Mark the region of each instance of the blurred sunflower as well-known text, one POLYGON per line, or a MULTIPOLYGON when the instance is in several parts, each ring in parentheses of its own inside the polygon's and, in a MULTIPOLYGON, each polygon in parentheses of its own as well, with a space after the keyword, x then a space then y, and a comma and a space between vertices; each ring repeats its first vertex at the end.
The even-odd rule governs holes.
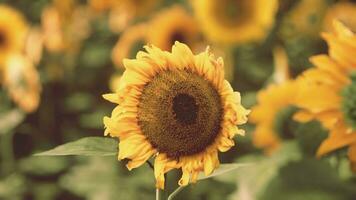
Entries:
POLYGON ((183 7, 179 6, 174 6, 158 13, 152 20, 149 25, 149 29, 147 29, 147 39, 149 43, 154 45, 164 50, 169 50, 176 41, 184 43, 194 49, 197 47, 197 42, 199 38, 200 34, 195 21, 193 17, 189 15, 183 7))
POLYGON ((23 16, 17 11, 5 5, 0 4, 0 66, 2 62, 3 63, 8 55, 15 52, 15 53, 19 52, 23 49, 26 36, 26 33, 28 28, 25 20, 23 16))
POLYGON ((355 32, 356 30, 356 5, 355 3, 347 2, 340 2, 333 5, 333 6, 328 9, 326 15, 324 19, 324 28, 326 31, 330 31, 334 28, 332 28, 333 24, 333 20, 338 20, 343 23, 350 29, 355 32))
POLYGON ((82 41, 89 36, 90 32, 90 26, 89 22, 90 18, 89 11, 86 7, 78 5, 76 1, 72 0, 54 0, 53 4, 44 9, 41 19, 42 23, 44 45, 49 51, 54 52, 60 52, 65 50, 68 52, 74 53, 78 51, 80 47, 82 41))
POLYGON ((295 92, 298 86, 292 81, 286 81, 285 83, 279 84, 270 84, 267 88, 263 90, 258 93, 257 98, 258 104, 251 109, 250 121, 256 124, 256 128, 253 134, 253 143, 256 147, 264 149, 266 154, 270 154, 278 148, 281 142, 281 140, 286 139, 293 137, 290 129, 292 117, 296 110, 293 106, 295 92))
POLYGON ((278 0, 270 0, 268 1, 262 0, 191 0, 192 5, 197 19, 202 29, 208 38, 209 39, 214 42, 228 44, 237 43, 235 44, 261 40, 265 38, 274 24, 275 19, 275 15, 278 9, 278 0))
POLYGON ((150 14, 155 8, 159 6, 159 5, 162 0, 119 0, 113 1, 112 9, 110 10, 109 17, 109 25, 111 30, 115 32, 120 32, 126 28, 127 26, 131 22, 136 18, 141 18, 150 14))
POLYGON ((327 2, 324 0, 300 0, 296 4, 283 20, 280 32, 281 30, 282 37, 288 38, 293 37, 300 36, 300 34, 318 37, 322 26, 323 17, 328 6, 327 2))
POLYGON ((275 66, 274 80, 276 83, 271 84, 265 89, 260 91, 257 95, 257 104, 251 110, 250 121, 257 125, 253 135, 253 144, 259 148, 263 148, 266 154, 271 154, 279 147, 281 140, 293 137, 292 129, 293 124, 292 117, 296 110, 292 105, 293 105, 295 99, 294 97, 298 87, 294 80, 289 80, 288 63, 286 52, 280 47, 276 47, 274 50, 275 66))
POLYGON ((38 64, 40 61, 42 57, 43 45, 43 37, 42 33, 38 27, 32 27, 28 32, 26 39, 24 52, 25 54, 34 64, 38 64))
POLYGON ((334 28, 333 32, 321 34, 327 42, 329 46, 329 55, 320 55, 312 57, 311 62, 317 67, 308 70, 302 75, 299 88, 300 92, 296 100, 296 105, 304 109, 295 115, 296 119, 303 122, 315 119, 319 120, 326 128, 330 130, 329 137, 323 141, 318 150, 316 155, 321 156, 340 148, 350 146, 349 151, 350 160, 356 164, 355 148, 356 144, 356 77, 355 73, 356 69, 356 58, 354 54, 356 51, 356 36, 352 31, 347 28, 340 22, 334 21, 334 28))
POLYGON ((139 24, 128 28, 128 29, 123 32, 115 46, 112 52, 112 59, 115 65, 119 67, 122 67, 122 60, 125 58, 131 58, 133 52, 137 52, 138 51, 137 46, 143 47, 142 46, 147 43, 147 38, 146 33, 148 28, 146 24, 139 24))
POLYGON ((8 56, 4 65, 5 67, 4 73, 2 78, 4 88, 8 91, 9 95, 18 106, 22 109, 27 112, 32 112, 37 109, 38 105, 39 105, 41 88, 38 72, 34 66, 28 58, 20 54, 12 54, 8 56))
POLYGON ((164 188, 164 174, 175 168, 182 168, 183 175, 179 181, 179 185, 186 185, 190 182, 196 182, 199 172, 204 171, 206 175, 210 175, 219 164, 218 151, 224 152, 234 146, 233 135, 238 134, 243 134, 244 130, 238 129, 236 125, 244 124, 247 120, 248 111, 240 103, 240 94, 233 91, 230 85, 224 78, 223 60, 220 58, 216 60, 208 50, 195 56, 186 45, 176 42, 172 49, 172 53, 161 50, 154 46, 145 46, 146 52, 139 51, 136 59, 131 60, 125 59, 124 63, 126 70, 121 78, 117 93, 104 95, 104 98, 119 105, 113 110, 111 117, 104 117, 104 123, 106 127, 105 134, 120 138, 118 159, 130 159, 127 165, 129 170, 138 167, 147 161, 151 156, 155 155, 154 171, 157 188, 164 188))
MULTIPOLYGON (((115 6, 115 0, 90 0, 88 2, 89 7, 95 12, 100 13, 111 9, 114 4, 115 6)), ((117 1, 119 0, 116 0, 117 1)))

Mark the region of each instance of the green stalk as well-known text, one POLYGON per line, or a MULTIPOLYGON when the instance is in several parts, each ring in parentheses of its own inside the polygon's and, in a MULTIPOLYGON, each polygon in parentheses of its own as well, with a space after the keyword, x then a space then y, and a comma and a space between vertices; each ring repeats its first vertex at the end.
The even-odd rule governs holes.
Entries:
POLYGON ((1 140, 0 139, 1 157, 1 171, 3 175, 5 175, 9 174, 12 170, 14 166, 14 157, 12 139, 13 141, 13 132, 7 132, 9 133, 0 134, 1 140))

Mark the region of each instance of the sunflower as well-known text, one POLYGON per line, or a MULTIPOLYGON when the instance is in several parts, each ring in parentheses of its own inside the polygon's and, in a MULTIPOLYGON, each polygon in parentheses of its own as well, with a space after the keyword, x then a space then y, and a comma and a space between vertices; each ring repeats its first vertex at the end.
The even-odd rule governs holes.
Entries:
POLYGON ((23 16, 17 11, 5 5, 0 4, 0 65, 8 54, 21 51, 24 45, 27 29, 27 25, 25 20, 23 16))
POLYGON ((355 73, 356 69, 356 58, 354 54, 356 50, 356 35, 340 22, 334 21, 333 31, 329 33, 323 33, 322 36, 327 41, 329 48, 329 55, 320 55, 312 57, 311 61, 316 67, 308 70, 301 76, 299 96, 297 96, 296 105, 304 110, 295 114, 296 119, 303 122, 315 119, 320 121, 330 132, 328 137, 320 146, 317 152, 317 156, 321 156, 340 148, 350 146, 349 151, 350 160, 355 162, 356 158, 355 154, 356 138, 356 77, 355 73))
POLYGON ((294 123, 290 120, 295 112, 295 108, 292 106, 294 101, 294 97, 297 86, 294 81, 289 80, 281 84, 270 84, 267 88, 263 90, 258 93, 257 98, 258 104, 251 109, 250 121, 255 124, 256 124, 256 128, 253 134, 253 143, 256 147, 264 149, 266 154, 271 154, 278 148, 280 144, 282 139, 287 139, 293 136, 291 132, 290 127, 294 123))
POLYGON ((219 165, 218 151, 224 152, 234 146, 233 135, 245 133, 235 125, 245 124, 249 112, 240 103, 240 94, 232 89, 229 83, 224 78, 223 61, 220 57, 217 61, 208 49, 195 56, 186 45, 176 42, 172 48, 172 53, 161 50, 153 45, 145 46, 146 52, 139 51, 135 59, 125 59, 124 63, 126 70, 120 80, 120 84, 116 93, 104 95, 104 98, 119 105, 113 110, 111 117, 104 117, 104 123, 106 127, 105 134, 120 138, 118 159, 130 159, 127 165, 129 170, 138 167, 147 161, 151 156, 155 156, 154 171, 157 188, 164 189, 164 174, 173 169, 181 168, 183 173, 178 185, 187 185, 190 181, 195 183, 199 172, 204 171, 207 176, 219 165))
POLYGON ((105 11, 110 10, 115 3, 115 0, 90 0, 88 2, 88 6, 95 12, 97 13, 101 13, 105 11))
POLYGON ((302 0, 297 2, 290 12, 283 18, 280 33, 281 31, 282 37, 288 38, 303 35, 314 37, 318 37, 319 34, 322 27, 322 21, 328 6, 327 2, 324 0, 302 0))
POLYGON ((333 20, 338 20, 345 24, 345 25, 353 31, 356 31, 356 14, 355 16, 356 10, 356 5, 355 3, 347 2, 340 2, 335 4, 327 10, 327 13, 324 19, 324 29, 327 31, 331 31, 332 29, 333 20))
POLYGON ((131 22, 138 18, 142 18, 147 16, 152 13, 152 12, 159 4, 162 0, 114 0, 112 7, 114 7, 110 10, 109 17, 109 25, 110 29, 114 32, 120 32, 126 28, 131 22))
POLYGON ((274 48, 275 68, 274 79, 275 83, 270 84, 266 89, 260 91, 257 95, 257 104, 251 110, 250 121, 256 125, 256 128, 253 134, 253 143, 256 147, 264 149, 266 154, 271 154, 279 147, 281 140, 289 138, 293 136, 292 129, 293 121, 291 119, 295 111, 295 107, 292 106, 295 98, 294 97, 298 87, 294 80, 289 80, 288 61, 286 53, 283 48, 279 47, 274 48))
POLYGON ((27 112, 32 112, 37 109, 40 99, 41 86, 40 84, 39 75, 36 69, 30 60, 26 57, 20 54, 12 54, 7 57, 5 64, 5 68, 3 76, 3 84, 4 88, 8 91, 9 95, 18 106, 22 109, 27 112))
POLYGON ((241 43, 254 41, 258 41, 265 38, 265 37, 272 27, 274 23, 276 14, 278 7, 278 0, 268 0, 270 1, 261 0, 191 0, 192 5, 197 19, 207 37, 213 42, 229 44, 234 43, 241 43))
POLYGON ((143 23, 128 28, 125 32, 123 32, 115 46, 112 52, 112 59, 115 65, 119 67, 122 67, 122 61, 124 58, 128 58, 132 56, 132 52, 138 49, 134 49, 137 48, 138 44, 142 47, 141 43, 147 44, 146 30, 147 32, 147 25, 143 23))
POLYGON ((199 33, 196 22, 192 16, 188 14, 184 8, 180 6, 174 6, 158 13, 152 20, 149 25, 148 33, 147 38, 148 42, 164 50, 169 50, 176 41, 178 41, 186 44, 194 49, 197 45, 197 42, 199 38, 199 33))
POLYGON ((53 52, 57 52, 66 51, 72 53, 76 53, 79 49, 83 40, 89 36, 90 32, 90 26, 89 19, 90 21, 89 9, 83 6, 77 5, 77 2, 73 0, 55 0, 51 5, 45 8, 42 14, 41 18, 42 24, 44 45, 49 51, 53 52))

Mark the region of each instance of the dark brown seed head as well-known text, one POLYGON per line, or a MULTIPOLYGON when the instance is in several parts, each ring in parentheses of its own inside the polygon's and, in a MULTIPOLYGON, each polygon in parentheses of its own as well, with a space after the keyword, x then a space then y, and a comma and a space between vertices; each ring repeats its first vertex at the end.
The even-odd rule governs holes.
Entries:
POLYGON ((189 71, 164 71, 153 78, 153 80, 146 85, 143 90, 138 107, 138 122, 141 129, 151 143, 159 152, 166 153, 169 157, 176 158, 201 152, 214 141, 221 129, 221 123, 223 116, 223 109, 220 95, 216 89, 209 81, 198 75, 189 71))

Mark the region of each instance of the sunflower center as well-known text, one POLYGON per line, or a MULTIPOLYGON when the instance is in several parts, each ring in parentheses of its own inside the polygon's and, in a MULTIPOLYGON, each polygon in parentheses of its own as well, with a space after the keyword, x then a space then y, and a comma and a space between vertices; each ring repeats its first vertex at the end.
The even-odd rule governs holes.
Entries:
POLYGON ((171 36, 170 43, 171 41, 171 45, 172 45, 176 42, 174 41, 178 41, 184 43, 186 42, 185 36, 182 32, 178 31, 174 31, 174 32, 171 36))
POLYGON ((244 24, 254 11, 253 4, 254 4, 252 1, 248 0, 224 0, 220 1, 216 1, 216 5, 212 7, 218 10, 214 11, 214 12, 219 20, 219 22, 227 26, 235 26, 244 24))
POLYGON ((188 94, 179 94, 173 98, 173 111, 175 115, 175 119, 180 122, 184 124, 194 124, 197 117, 198 111, 198 106, 194 98, 188 94))
POLYGON ((294 138, 295 137, 294 132, 295 131, 297 126, 297 122, 296 122, 292 119, 297 110, 297 108, 293 106, 288 106, 278 111, 275 117, 273 126, 275 133, 277 133, 280 139, 285 139, 285 140, 294 138))
POLYGON ((143 89, 138 107, 138 123, 143 133, 154 147, 161 153, 165 153, 172 158, 178 158, 181 156, 191 155, 201 152, 214 142, 221 129, 221 125, 223 113, 223 109, 220 95, 213 85, 207 80, 191 71, 164 71, 154 77, 143 89))
POLYGON ((341 93, 343 98, 342 99, 342 109, 344 116, 346 122, 355 130, 356 130, 356 72, 353 72, 351 76, 352 83, 347 86, 343 89, 341 93))

